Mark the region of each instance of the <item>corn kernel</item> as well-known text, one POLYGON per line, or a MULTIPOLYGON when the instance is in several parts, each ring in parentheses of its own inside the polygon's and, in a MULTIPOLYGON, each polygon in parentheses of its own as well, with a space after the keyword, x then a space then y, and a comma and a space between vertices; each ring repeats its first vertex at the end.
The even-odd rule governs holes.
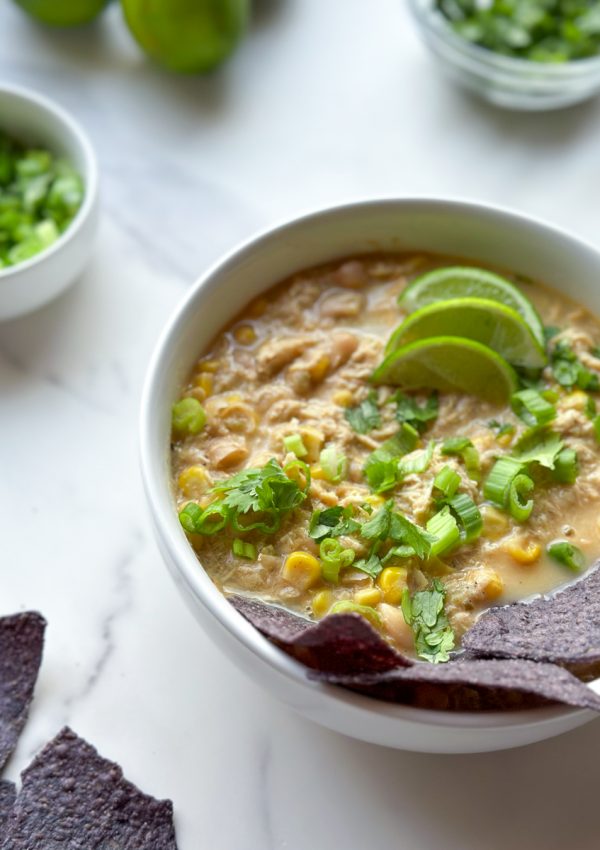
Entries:
POLYGON ((218 371, 220 367, 220 361, 216 360, 206 360, 199 363, 197 368, 199 372, 205 372, 214 373, 218 371))
POLYGON ((503 593, 504 585, 502 578, 495 572, 490 575, 484 589, 487 600, 495 600, 503 593))
POLYGON ((525 546, 521 541, 511 541, 506 546, 506 550, 517 563, 524 565, 530 565, 538 561, 541 555, 541 549, 540 545, 531 541, 525 546))
POLYGON ((503 447, 507 447, 511 445, 512 441, 513 441, 514 433, 509 433, 507 432, 497 437, 497 441, 499 445, 503 447))
POLYGON ((359 589, 354 593, 353 598, 357 604, 371 607, 375 607, 382 601, 383 595, 381 590, 375 586, 371 588, 359 589))
POLYGON ((384 601, 393 605, 401 602, 403 592, 407 585, 407 570, 402 567, 387 567, 382 570, 377 580, 377 585, 383 593, 384 601))
POLYGON ((196 376, 195 381, 196 388, 201 390, 204 394, 204 398, 208 397, 212 393, 213 389, 213 382, 214 380, 212 374, 207 372, 203 372, 196 376))
POLYGON ((308 370, 312 380, 315 382, 319 382, 324 379, 328 371, 330 364, 330 358, 326 355, 321 355, 315 363, 310 366, 308 370))
POLYGON ((576 390, 565 397, 562 404, 566 409, 576 409, 581 411, 585 410, 588 401, 586 393, 580 390, 576 390))
POLYGON ((337 405, 344 407, 348 407, 354 402, 354 397, 352 393, 348 390, 341 390, 334 393, 332 397, 333 402, 337 405))
POLYGON ((480 508, 483 521, 483 536, 487 537, 492 540, 497 540, 504 536, 507 532, 509 527, 509 521, 507 516, 497 509, 489 505, 484 505, 480 508))
POLYGON ((322 468, 319 464, 315 464, 310 467, 311 475, 311 479, 321 480, 325 480, 326 476, 322 468))
POLYGON ((237 327, 234 331, 234 337, 239 344, 246 345, 250 345, 256 341, 257 336, 254 328, 249 325, 244 325, 237 327))
POLYGON ((286 559, 282 571, 283 578, 300 590, 306 590, 318 582, 321 577, 321 568, 319 560, 308 552, 296 551, 289 554, 286 559))
POLYGON ((315 594, 312 600, 311 606, 313 614, 317 619, 325 616, 329 610, 334 601, 334 596, 330 590, 324 590, 315 594))
POLYGON ((265 312, 268 306, 268 301, 264 298, 258 298, 249 305, 248 312, 252 317, 257 318, 261 317, 265 312))
POLYGON ((370 494, 364 498, 364 502, 372 507, 376 509, 380 507, 384 504, 385 500, 382 496, 375 494, 370 494))
POLYGON ((209 487, 211 483, 210 475, 202 465, 193 465, 182 471, 178 478, 178 486, 187 498, 196 498, 203 494, 209 487))
POLYGON ((307 452, 304 460, 310 464, 318 461, 320 453, 324 443, 324 435, 316 429, 309 426, 305 426, 298 429, 307 452))

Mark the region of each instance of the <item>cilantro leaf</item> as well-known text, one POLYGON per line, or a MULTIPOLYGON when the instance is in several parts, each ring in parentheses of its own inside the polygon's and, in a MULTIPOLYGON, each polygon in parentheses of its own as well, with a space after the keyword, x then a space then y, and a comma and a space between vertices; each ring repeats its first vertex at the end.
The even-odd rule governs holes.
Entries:
POLYGON ((384 505, 369 518, 362 526, 360 532, 363 538, 369 540, 384 540, 390 535, 393 501, 389 499, 384 505))
POLYGON ((432 663, 448 662, 449 654, 455 646, 455 637, 445 612, 445 588, 439 580, 434 578, 431 589, 417 592, 411 597, 407 588, 404 592, 402 600, 402 611, 406 622, 412 628, 415 640, 415 646, 418 656, 432 663))
POLYGON ((381 559, 373 549, 367 557, 354 562, 353 567, 365 573, 375 580, 378 577, 382 570, 383 566, 381 559))
POLYGON ((518 440, 515 450, 512 455, 514 459, 525 464, 536 463, 549 469, 554 469, 556 458, 564 446, 562 439, 558 434, 550 430, 538 427, 530 429, 518 440))
POLYGON ((335 538, 344 535, 350 535, 360 530, 361 524, 352 518, 352 507, 335 506, 321 511, 314 511, 311 517, 309 528, 309 536, 313 539, 319 542, 327 537, 331 537, 335 538))
POLYGON ((404 423, 398 434, 382 443, 380 447, 369 455, 364 465, 363 472, 372 490, 377 493, 381 493, 394 487, 398 480, 398 473, 397 462, 399 458, 413 451, 419 438, 418 432, 409 423, 404 423))
POLYGON ((404 544, 411 548, 414 554, 421 559, 427 558, 431 547, 432 537, 423 529, 413 523, 399 512, 393 510, 394 504, 392 500, 388 500, 371 518, 362 525, 361 536, 365 539, 383 541, 390 539, 395 543, 404 544))
POLYGON ((350 408, 345 408, 344 415, 350 426, 354 431, 360 434, 365 434, 376 428, 380 427, 381 423, 381 419, 379 409, 377 405, 377 397, 375 391, 371 391, 366 398, 357 406, 350 408))
POLYGON ((429 397, 423 405, 419 405, 416 400, 399 391, 389 400, 396 403, 396 418, 399 423, 407 423, 420 432, 424 430, 429 422, 437 418, 439 407, 438 398, 435 394, 429 397))

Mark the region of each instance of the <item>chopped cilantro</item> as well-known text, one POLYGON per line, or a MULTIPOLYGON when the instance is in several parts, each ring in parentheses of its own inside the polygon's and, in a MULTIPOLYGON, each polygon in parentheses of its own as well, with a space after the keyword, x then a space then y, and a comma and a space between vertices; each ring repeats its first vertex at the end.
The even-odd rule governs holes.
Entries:
POLYGON ((398 434, 387 440, 376 450, 370 454, 365 463, 363 471, 369 485, 374 492, 381 493, 394 487, 398 480, 398 459, 414 450, 419 438, 418 433, 409 423, 403 423, 398 434))
POLYGON ((423 529, 413 523, 394 509, 393 500, 389 500, 361 526, 361 536, 365 539, 383 541, 390 539, 395 543, 404 544, 411 547, 415 555, 421 559, 425 559, 428 555, 431 547, 432 537, 423 529))
POLYGON ((593 392, 600 390, 600 376, 586 368, 579 360, 568 342, 564 340, 559 340, 554 347, 551 354, 552 370, 555 380, 562 386, 569 389, 576 386, 581 389, 593 392))
POLYGON ((543 330, 544 338, 547 343, 560 333, 561 333, 561 329, 557 326, 544 326, 543 330))
POLYGON ((373 548, 367 558, 360 559, 353 564, 353 568, 357 569, 365 573, 375 580, 382 571, 383 567, 382 561, 373 548))
POLYGON ((449 654, 455 647, 455 637, 446 615, 444 607, 445 601, 445 590, 443 585, 439 580, 434 579, 430 590, 417 591, 411 598, 408 588, 404 591, 402 601, 402 610, 406 623, 412 628, 415 641, 415 649, 420 657, 432 663, 447 662, 449 658, 449 654))
POLYGON ((267 533, 273 533, 279 529, 283 516, 305 501, 310 485, 310 471, 306 465, 297 460, 283 469, 275 459, 271 459, 264 467, 244 470, 214 485, 210 492, 220 497, 203 510, 194 503, 189 503, 180 514, 180 521, 187 532, 202 534, 213 534, 229 525, 236 531, 246 531, 254 529, 267 533), (302 490, 297 481, 286 475, 286 468, 301 466, 307 484, 302 490), (242 516, 247 517, 246 521, 241 521, 242 516))
POLYGON ((396 419, 401 423, 407 423, 420 432, 424 431, 429 422, 437 418, 439 406, 437 395, 430 396, 423 405, 419 405, 416 400, 399 391, 389 400, 396 403, 396 419))
POLYGON ((528 431, 518 440, 513 455, 514 459, 524 464, 537 463, 549 469, 554 468, 556 458, 563 448, 563 441, 557 433, 544 428, 533 428, 528 431))
POLYGON ((497 420, 493 419, 487 423, 489 428, 495 432, 497 437, 502 436, 506 434, 510 434, 514 433, 515 429, 514 425, 510 423, 502 423, 497 420))
POLYGON ((377 397, 375 391, 371 391, 366 398, 356 406, 345 410, 344 415, 350 426, 354 431, 360 434, 365 434, 376 428, 380 427, 381 423, 381 419, 377 402, 377 397))
POLYGON ((321 511, 314 511, 311 517, 309 528, 309 536, 318 542, 327 537, 331 537, 336 538, 343 535, 350 535, 358 531, 361 527, 360 523, 352 518, 352 507, 335 506, 321 511))

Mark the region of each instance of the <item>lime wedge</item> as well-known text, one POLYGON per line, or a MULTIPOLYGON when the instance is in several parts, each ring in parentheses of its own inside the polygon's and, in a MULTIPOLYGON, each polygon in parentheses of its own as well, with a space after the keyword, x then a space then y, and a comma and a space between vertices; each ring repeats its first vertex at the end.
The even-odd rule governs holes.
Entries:
POLYGON ((408 344, 390 353, 372 375, 372 382, 397 386, 406 389, 436 389, 449 392, 459 392, 480 397, 493 402, 505 402, 517 388, 517 377, 511 366, 498 354, 486 346, 472 340, 455 337, 435 337, 408 344))
POLYGON ((513 365, 533 369, 542 368, 546 363, 545 352, 529 326, 518 312, 496 301, 480 298, 456 298, 427 305, 410 314, 393 333, 386 348, 388 354, 409 343, 422 339, 441 336, 462 337, 477 341, 492 349, 513 365))
POLYGON ((494 300, 518 312, 529 325, 540 345, 544 345, 543 327, 539 315, 530 301, 516 286, 506 279, 485 269, 455 266, 435 269, 424 274, 412 281, 399 297, 399 304, 410 313, 431 303, 457 298, 472 297, 494 300))

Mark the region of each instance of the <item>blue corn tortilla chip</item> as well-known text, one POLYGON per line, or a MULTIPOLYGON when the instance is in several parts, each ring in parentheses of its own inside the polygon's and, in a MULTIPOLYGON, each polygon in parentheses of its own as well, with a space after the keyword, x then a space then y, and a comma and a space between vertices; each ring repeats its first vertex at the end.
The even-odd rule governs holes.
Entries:
POLYGON ((480 657, 521 658, 559 664, 581 678, 588 680, 600 675, 600 568, 597 567, 583 578, 550 596, 490 609, 482 615, 463 638, 462 644, 465 650, 480 657))
POLYGON ((521 660, 470 659, 464 658, 442 664, 417 663, 411 667, 374 674, 344 675, 312 670, 308 677, 324 683, 339 685, 370 697, 420 708, 449 711, 503 711, 537 707, 559 703, 569 706, 590 709, 600 712, 600 696, 566 670, 553 664, 521 660))
POLYGON ((14 804, 16 795, 16 789, 13 783, 6 781, 0 781, 0 845, 4 839, 6 824, 14 804))
POLYGON ((412 664, 410 660, 393 650, 364 618, 357 614, 347 613, 330 616, 316 623, 285 610, 253 598, 232 595, 228 600, 253 626, 287 653, 310 668, 344 674, 385 671, 412 664))
POLYGON ((95 749, 66 727, 47 745, 22 774, 22 786, 8 819, 2 850, 177 850, 171 801, 159 801, 144 794, 124 778, 120 766, 101 757, 95 749))
POLYGON ((14 749, 27 717, 42 657, 45 627, 46 623, 42 616, 34 611, 0 618, 0 770, 4 767, 14 749))

